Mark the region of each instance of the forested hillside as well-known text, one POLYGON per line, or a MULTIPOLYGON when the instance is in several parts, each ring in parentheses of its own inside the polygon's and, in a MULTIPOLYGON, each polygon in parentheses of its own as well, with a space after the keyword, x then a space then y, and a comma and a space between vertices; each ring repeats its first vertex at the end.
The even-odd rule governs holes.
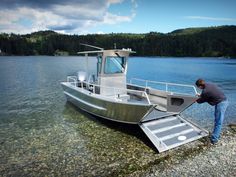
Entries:
POLYGON ((0 34, 0 47, 2 55, 75 55, 79 51, 85 50, 84 46, 80 45, 80 43, 85 43, 101 47, 105 49, 109 49, 113 48, 115 43, 117 48, 131 48, 137 52, 135 55, 140 56, 175 56, 179 57, 183 56, 212 57, 236 57, 236 26, 219 26, 221 27, 198 28, 192 28, 176 30, 168 34, 153 32, 142 34, 117 33, 105 34, 73 35, 60 34, 52 31, 41 31, 25 35, 7 34, 4 33, 0 34))

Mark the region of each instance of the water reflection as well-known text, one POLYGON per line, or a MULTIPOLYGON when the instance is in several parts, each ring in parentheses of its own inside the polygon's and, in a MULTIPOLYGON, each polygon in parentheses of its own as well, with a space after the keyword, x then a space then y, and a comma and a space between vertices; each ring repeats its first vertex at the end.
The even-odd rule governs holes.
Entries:
POLYGON ((236 65, 236 63, 221 63, 227 65, 232 65, 232 66, 236 65))

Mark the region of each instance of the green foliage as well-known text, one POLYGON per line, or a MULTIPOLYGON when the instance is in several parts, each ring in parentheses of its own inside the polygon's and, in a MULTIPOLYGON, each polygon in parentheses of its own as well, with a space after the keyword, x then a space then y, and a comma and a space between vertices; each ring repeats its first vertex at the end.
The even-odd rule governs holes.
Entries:
POLYGON ((88 50, 92 50, 84 46, 80 45, 80 43, 85 43, 101 47, 105 49, 109 49, 113 48, 115 43, 117 48, 131 48, 138 53, 135 55, 142 56, 174 56, 181 57, 185 56, 208 57, 236 57, 236 26, 221 26, 219 27, 195 28, 179 29, 167 34, 152 32, 144 34, 119 33, 103 34, 73 35, 66 35, 57 33, 53 31, 41 31, 25 35, 8 34, 4 33, 0 34, 0 48, 3 53, 9 55, 61 55, 65 54, 74 55, 79 51, 88 50))

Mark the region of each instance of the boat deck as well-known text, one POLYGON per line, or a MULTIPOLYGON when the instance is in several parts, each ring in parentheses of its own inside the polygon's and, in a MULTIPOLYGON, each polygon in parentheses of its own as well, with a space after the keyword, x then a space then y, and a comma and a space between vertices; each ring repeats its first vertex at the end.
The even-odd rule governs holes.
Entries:
POLYGON ((159 110, 155 108, 151 111, 151 112, 142 119, 141 122, 146 122, 159 119, 165 117, 173 115, 176 115, 176 113, 164 112, 159 110))

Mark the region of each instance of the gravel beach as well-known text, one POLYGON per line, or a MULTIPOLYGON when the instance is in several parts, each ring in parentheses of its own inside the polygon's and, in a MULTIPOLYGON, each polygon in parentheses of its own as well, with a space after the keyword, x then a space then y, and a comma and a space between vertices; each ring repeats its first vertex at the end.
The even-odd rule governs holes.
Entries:
POLYGON ((223 134, 220 141, 215 145, 211 145, 206 142, 206 139, 202 141, 205 143, 194 142, 182 148, 172 151, 167 152, 163 156, 165 160, 158 162, 152 166, 144 170, 137 171, 130 175, 134 177, 139 176, 146 177, 163 176, 195 176, 199 177, 204 176, 236 176, 236 131, 235 127, 232 129, 226 130, 223 134))

